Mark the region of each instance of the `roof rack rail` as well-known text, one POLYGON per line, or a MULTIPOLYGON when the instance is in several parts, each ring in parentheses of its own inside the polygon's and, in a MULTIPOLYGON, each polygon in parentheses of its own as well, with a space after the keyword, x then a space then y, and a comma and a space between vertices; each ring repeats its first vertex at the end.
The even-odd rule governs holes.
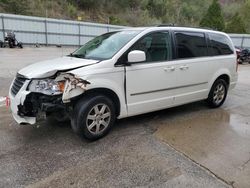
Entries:
POLYGON ((201 29, 205 29, 209 30, 218 31, 216 28, 206 27, 200 27, 201 29))
POLYGON ((182 26, 172 23, 168 23, 170 24, 160 24, 155 27, 182 27, 189 28, 204 29, 214 31, 219 31, 215 28, 206 27, 192 26, 193 27, 187 26, 182 26))
POLYGON ((156 26, 159 27, 166 27, 173 26, 171 27, 176 26, 177 26, 177 25, 173 23, 169 23, 167 24, 160 24, 156 26))
POLYGON ((168 23, 170 24, 162 24, 155 26, 158 27, 182 27, 191 28, 204 29, 216 31, 219 31, 215 28, 206 27, 192 26, 193 27, 187 26, 182 26, 172 23, 168 23))

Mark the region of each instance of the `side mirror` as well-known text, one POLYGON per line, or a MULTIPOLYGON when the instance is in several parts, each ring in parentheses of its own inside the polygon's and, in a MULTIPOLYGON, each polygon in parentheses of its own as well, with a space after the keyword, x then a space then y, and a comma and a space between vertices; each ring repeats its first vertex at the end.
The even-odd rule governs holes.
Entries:
POLYGON ((129 52, 128 57, 128 63, 133 63, 142 62, 146 61, 146 55, 144 51, 136 50, 129 52))

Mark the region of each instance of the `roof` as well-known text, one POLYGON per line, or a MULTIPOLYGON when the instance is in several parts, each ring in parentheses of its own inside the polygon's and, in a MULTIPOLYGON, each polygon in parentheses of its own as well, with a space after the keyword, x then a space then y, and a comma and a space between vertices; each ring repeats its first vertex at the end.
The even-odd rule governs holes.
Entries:
POLYGON ((126 28, 122 30, 134 30, 149 31, 153 31, 168 30, 185 31, 189 31, 189 32, 193 31, 194 33, 194 31, 198 32, 202 32, 219 33, 225 35, 226 35, 226 33, 218 31, 217 31, 210 29, 202 28, 188 27, 172 26, 155 26, 151 27, 136 27, 126 28))

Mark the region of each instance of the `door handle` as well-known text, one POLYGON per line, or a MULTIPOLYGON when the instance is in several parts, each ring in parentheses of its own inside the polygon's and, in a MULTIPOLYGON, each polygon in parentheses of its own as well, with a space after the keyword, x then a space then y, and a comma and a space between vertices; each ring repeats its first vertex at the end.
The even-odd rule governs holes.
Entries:
POLYGON ((182 65, 184 66, 180 66, 180 70, 187 70, 189 67, 186 65, 182 65))
POLYGON ((172 67, 168 67, 164 68, 164 71, 168 72, 176 70, 175 69, 175 67, 171 66, 172 67))

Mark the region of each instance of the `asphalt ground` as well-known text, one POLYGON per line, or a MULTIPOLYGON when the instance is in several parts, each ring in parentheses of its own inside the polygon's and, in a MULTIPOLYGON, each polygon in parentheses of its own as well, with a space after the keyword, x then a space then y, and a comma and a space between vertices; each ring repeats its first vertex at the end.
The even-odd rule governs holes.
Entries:
MULTIPOLYGON (((23 126, 16 124, 11 115, 10 110, 3 105, 0 110, 0 187, 250 187, 250 105, 250 65, 241 65, 239 71, 239 81, 236 88, 230 92, 224 105, 218 109, 209 109, 204 102, 199 102, 117 121, 112 131, 104 138, 95 142, 89 142, 75 135, 72 131, 69 123, 59 123, 51 119, 33 126, 23 126)), ((4 96, 8 95, 9 86, 17 71, 27 65, 39 61, 58 57, 73 52, 73 48, 49 48, 0 49, 0 104, 4 104, 4 96)))

